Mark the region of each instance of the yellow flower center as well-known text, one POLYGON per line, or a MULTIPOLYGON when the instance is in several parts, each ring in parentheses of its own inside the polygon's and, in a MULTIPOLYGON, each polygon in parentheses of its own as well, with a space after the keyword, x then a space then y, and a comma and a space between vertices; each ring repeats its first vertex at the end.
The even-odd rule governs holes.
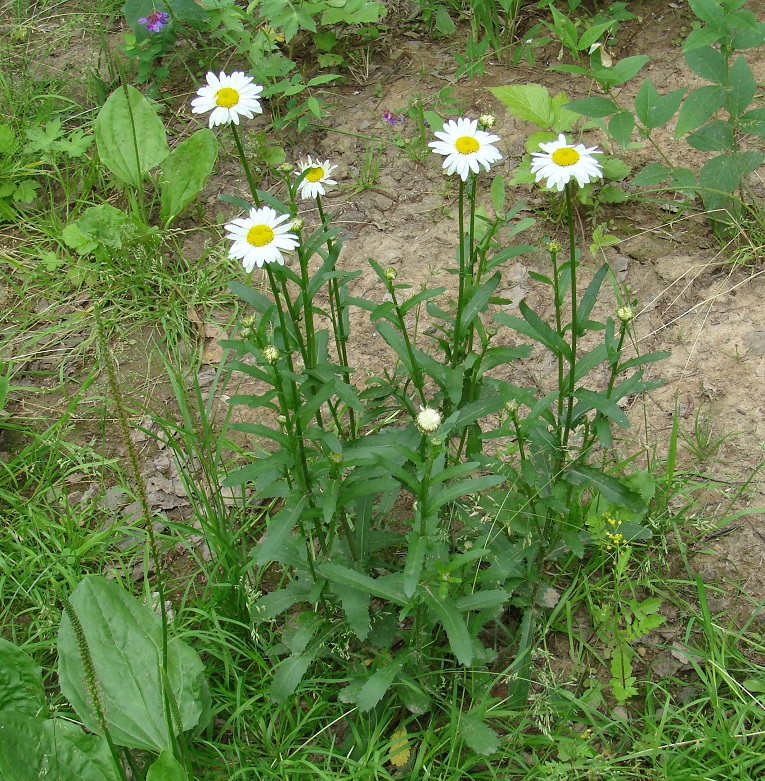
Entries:
POLYGON ((456 139, 455 144, 456 149, 460 154, 467 155, 477 152, 480 148, 480 144, 473 136, 463 136, 456 139))
POLYGON ((262 247, 268 245, 273 241, 275 234, 271 227, 263 224, 259 224, 251 227, 248 231, 246 239, 249 244, 256 247, 262 247))
POLYGON ((319 166, 315 166, 308 169, 305 179, 311 182, 318 182, 324 177, 325 173, 323 167, 319 166))
POLYGON ((223 87, 216 92, 215 100, 217 105, 226 108, 230 108, 238 103, 240 99, 239 93, 234 89, 230 87, 223 87))
POLYGON ((576 164, 580 158, 580 154, 575 149, 568 147, 563 147, 553 152, 551 156, 553 162, 557 165, 565 167, 576 164))

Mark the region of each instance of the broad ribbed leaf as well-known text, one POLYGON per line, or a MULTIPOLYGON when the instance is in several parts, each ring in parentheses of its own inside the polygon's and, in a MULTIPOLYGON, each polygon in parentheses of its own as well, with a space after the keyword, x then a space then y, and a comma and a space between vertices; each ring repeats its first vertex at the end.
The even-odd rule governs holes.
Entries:
MULTIPOLYGON (((98 689, 112 738, 117 745, 153 751, 172 750, 172 741, 166 721, 161 664, 162 633, 159 616, 132 596, 115 582, 99 576, 91 575, 82 580, 70 596, 70 602, 80 621, 94 666, 98 689)), ((171 638, 168 647, 167 678, 182 718, 180 729, 184 731, 196 727, 203 713, 204 666, 196 651, 178 638, 171 638)), ((60 688, 87 728, 100 735, 100 726, 95 716, 84 667, 74 630, 68 615, 63 613, 58 639, 60 688)), ((174 723, 174 733, 180 731, 174 723)))
POLYGON ((0 637, 0 711, 13 711, 17 713, 35 717, 44 713, 47 709, 42 677, 42 669, 21 648, 0 637))
POLYGON ((203 188, 213 169, 217 156, 218 143, 215 134, 208 128, 202 128, 174 148, 161 164, 161 218, 165 223, 178 215, 189 205, 203 188))
POLYGON ((15 712, 0 712, 0 778, 4 781, 119 781, 121 777, 104 737, 84 733, 78 725, 62 719, 41 720, 15 712))
POLYGON ((188 781, 188 775, 183 767, 170 752, 163 751, 158 758, 149 768, 147 772, 146 781, 188 781))
POLYGON ((113 92, 101 109, 94 123, 94 132, 100 158, 113 175, 126 184, 139 188, 146 173, 161 163, 169 153, 164 125, 151 104, 137 89, 128 85, 113 92))

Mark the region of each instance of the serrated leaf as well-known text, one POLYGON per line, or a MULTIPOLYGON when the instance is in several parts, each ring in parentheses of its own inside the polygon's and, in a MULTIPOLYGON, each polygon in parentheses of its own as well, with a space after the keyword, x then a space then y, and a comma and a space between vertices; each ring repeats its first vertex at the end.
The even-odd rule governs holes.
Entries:
POLYGON ((445 629, 451 650, 459 662, 466 667, 470 666, 473 660, 473 654, 472 641, 466 624, 455 604, 449 598, 441 598, 433 594, 426 589, 423 593, 423 598, 445 629))
POLYGON ((294 693, 315 657, 314 651, 300 655, 288 657, 280 662, 276 668, 269 691, 271 698, 277 703, 283 702, 294 693))
POLYGON ((488 88, 491 93, 507 107, 510 113, 515 117, 522 120, 531 122, 544 129, 552 128, 554 117, 550 94, 546 87, 538 84, 527 84, 525 85, 513 85, 488 88))
POLYGON ((369 611, 370 595, 358 589, 337 582, 333 584, 333 589, 340 599, 349 626, 359 640, 366 640, 370 632, 371 624, 369 611))
POLYGON ((395 680, 403 664, 403 658, 396 661, 392 661, 376 670, 367 680, 362 687, 356 700, 357 706, 360 712, 366 712, 374 708, 383 697, 395 680))
POLYGON ((473 716, 467 715, 460 716, 459 729, 460 735, 467 745, 474 751, 484 756, 488 756, 493 754, 499 749, 499 740, 496 732, 487 725, 481 720, 473 716))

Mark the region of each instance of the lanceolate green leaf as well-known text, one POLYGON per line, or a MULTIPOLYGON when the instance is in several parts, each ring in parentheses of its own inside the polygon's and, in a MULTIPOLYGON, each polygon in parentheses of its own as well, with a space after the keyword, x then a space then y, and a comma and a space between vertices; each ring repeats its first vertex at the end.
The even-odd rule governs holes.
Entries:
POLYGON ((460 663, 466 666, 470 666, 473 658, 472 640, 467 626, 457 606, 449 598, 441 598, 424 589, 422 593, 425 601, 443 626, 446 632, 452 652, 460 663))
POLYGON ((175 147, 162 163, 161 170, 161 218, 165 223, 178 215, 191 203, 204 186, 213 169, 217 156, 218 143, 215 134, 208 128, 202 128, 175 147))
POLYGON ((583 465, 581 466, 573 467, 564 473, 566 479, 570 482, 577 485, 588 485, 616 505, 638 512, 644 512, 647 508, 641 496, 628 488, 615 477, 593 467, 583 465))
POLYGON ((359 693, 357 700, 357 705, 360 712, 365 712, 371 710, 382 698, 391 686, 403 664, 405 659, 401 658, 394 662, 393 661, 377 669, 363 685, 359 693))
POLYGON ((114 176, 126 184, 139 188, 146 173, 161 163, 169 153, 164 126, 148 99, 132 86, 119 87, 106 101, 94 122, 94 132, 100 158, 114 176))
POLYGON ((467 745, 475 752, 485 756, 493 754, 499 749, 499 740, 496 732, 483 722, 482 720, 470 715, 464 715, 460 717, 459 728, 460 735, 467 745))
MULTIPOLYGON (((70 597, 70 602, 80 621, 95 669, 96 683, 114 742, 118 745, 158 752, 172 749, 172 741, 166 718, 161 665, 162 632, 158 615, 133 597, 115 582, 92 574, 81 581, 70 597)), ((182 725, 174 725, 174 732, 195 728, 203 714, 204 666, 195 650, 177 638, 171 638, 168 647, 167 678, 182 718, 182 725)), ((87 728, 100 735, 100 726, 95 716, 84 667, 74 629, 68 615, 63 613, 58 639, 60 688, 87 728)))

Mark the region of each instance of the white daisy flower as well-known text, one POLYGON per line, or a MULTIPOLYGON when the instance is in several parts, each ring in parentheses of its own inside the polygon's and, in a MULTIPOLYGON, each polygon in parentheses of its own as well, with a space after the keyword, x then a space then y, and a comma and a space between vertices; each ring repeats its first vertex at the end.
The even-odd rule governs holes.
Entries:
POLYGON ((497 136, 478 129, 478 121, 467 118, 461 118, 457 120, 449 120, 442 131, 436 131, 435 135, 439 140, 428 143, 434 152, 446 156, 443 166, 448 176, 457 172, 465 182, 471 170, 477 174, 482 166, 487 172, 492 164, 502 159, 502 155, 492 143, 501 140, 497 136))
POLYGON ((333 165, 327 160, 322 163, 319 161, 313 161, 309 154, 307 163, 300 161, 300 171, 295 174, 299 176, 304 172, 308 172, 298 186, 299 193, 303 199, 314 199, 319 195, 325 195, 325 185, 335 185, 338 183, 333 179, 329 178, 331 173, 338 165, 333 165))
POLYGON ((428 407, 423 407, 416 417, 415 422, 416 426, 422 433, 427 434, 435 432, 442 425, 442 416, 438 410, 428 407))
POLYGON ((262 113, 261 105, 257 98, 263 90, 262 86, 253 83, 253 78, 238 70, 229 75, 222 71, 218 76, 211 72, 206 73, 207 84, 199 88, 196 98, 191 101, 192 113, 203 113, 210 112, 209 127, 230 123, 239 124, 239 115, 252 119, 254 113, 262 113))
POLYGON ((588 148, 581 144, 570 145, 562 132, 555 141, 540 144, 541 152, 532 153, 531 172, 535 174, 537 183, 546 180, 547 187, 562 191, 567 183, 573 178, 577 181, 580 187, 602 177, 602 167, 593 155, 600 154, 596 147, 588 148))
POLYGON ((227 238, 234 242, 228 253, 229 257, 242 260, 245 271, 249 273, 256 266, 260 268, 266 263, 275 262, 283 266, 284 260, 281 250, 292 251, 299 245, 299 239, 295 234, 289 233, 289 226, 283 224, 291 219, 289 215, 277 215, 276 211, 269 207, 251 208, 248 217, 235 219, 223 227, 228 231, 227 238))

